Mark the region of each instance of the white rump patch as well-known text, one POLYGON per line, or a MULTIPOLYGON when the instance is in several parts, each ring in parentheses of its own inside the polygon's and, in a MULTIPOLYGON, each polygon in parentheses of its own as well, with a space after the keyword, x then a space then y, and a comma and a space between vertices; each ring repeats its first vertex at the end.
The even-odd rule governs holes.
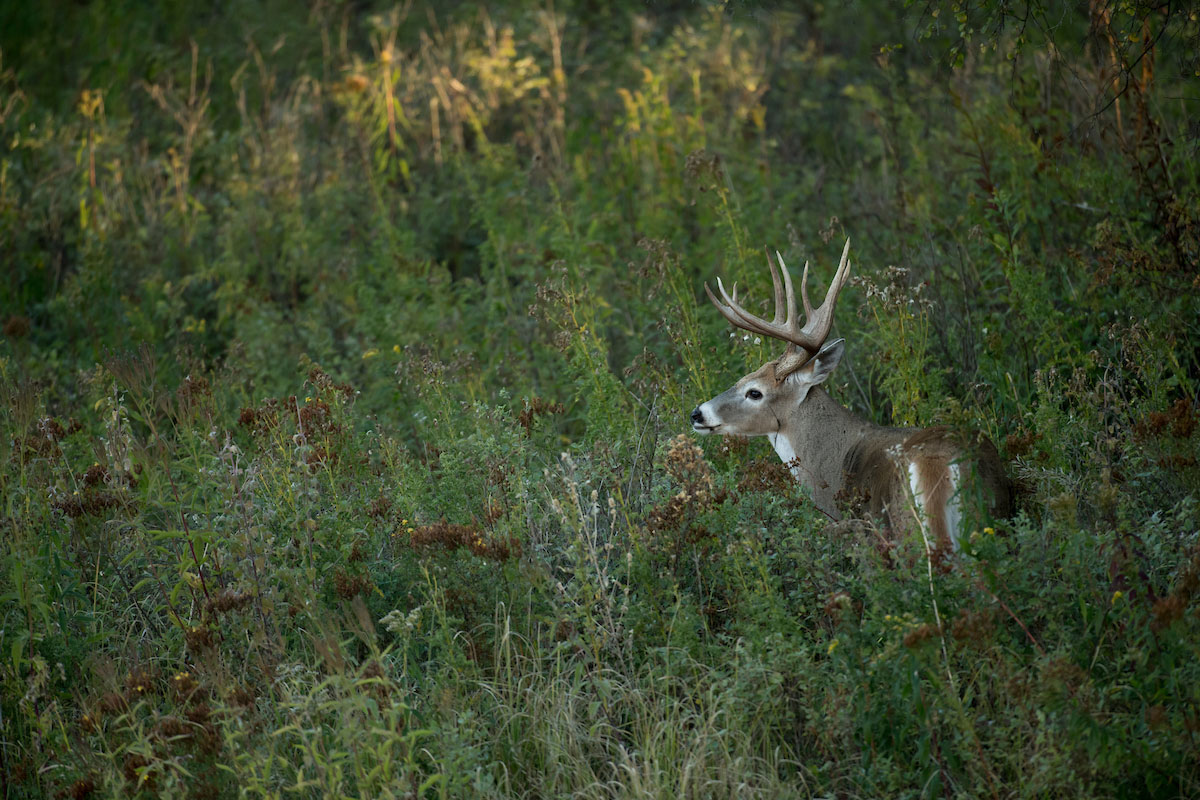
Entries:
MULTIPOLYGON (((961 500, 959 496, 961 484, 959 464, 953 463, 948 465, 947 478, 950 483, 948 498, 943 511, 947 534, 954 550, 958 550, 962 519, 961 500)), ((908 466, 909 485, 923 532, 928 536, 929 530, 919 471, 916 463, 910 462, 908 466)))
POLYGON ((945 512, 946 526, 954 551, 959 549, 959 538, 962 519, 960 491, 961 486, 960 473, 960 466, 956 463, 951 463, 949 467, 949 478, 951 482, 951 492, 946 504, 945 512))
POLYGON ((920 479, 918 468, 916 463, 910 461, 908 465, 909 485, 915 508, 918 517, 918 521, 927 537, 928 533, 928 528, 926 524, 926 516, 920 479))

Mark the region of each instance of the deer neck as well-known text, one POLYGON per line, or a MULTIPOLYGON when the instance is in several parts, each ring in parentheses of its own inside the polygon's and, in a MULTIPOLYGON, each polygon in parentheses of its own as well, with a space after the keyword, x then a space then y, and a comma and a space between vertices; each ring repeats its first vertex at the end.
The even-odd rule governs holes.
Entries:
POLYGON ((818 386, 811 389, 804 401, 793 408, 789 415, 782 419, 779 431, 768 436, 777 453, 796 479, 811 492, 814 502, 820 510, 835 520, 840 518, 833 498, 843 488, 845 456, 872 426, 843 407, 818 386))

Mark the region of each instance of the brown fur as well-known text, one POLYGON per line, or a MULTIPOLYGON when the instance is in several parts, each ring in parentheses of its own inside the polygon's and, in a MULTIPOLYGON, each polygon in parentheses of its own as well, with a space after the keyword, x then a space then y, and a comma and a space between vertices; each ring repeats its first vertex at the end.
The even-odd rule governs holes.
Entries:
POLYGON ((955 488, 948 463, 938 459, 918 457, 913 462, 917 469, 918 485, 921 495, 921 503, 933 542, 940 548, 952 548, 952 540, 946 514, 946 506, 955 488))
POLYGON ((1007 517, 1011 509, 1011 490, 995 447, 986 436, 976 432, 965 443, 944 426, 918 430, 879 428, 873 430, 847 452, 844 464, 844 481, 849 494, 866 500, 866 512, 872 516, 881 517, 893 532, 909 529, 913 521, 913 500, 909 484, 908 464, 916 464, 919 498, 933 542, 940 548, 951 548, 953 533, 949 529, 945 511, 954 489, 949 467, 959 465, 959 501, 965 513, 975 508, 975 500, 982 494, 988 501, 987 514, 993 518, 1007 517), (898 448, 897 460, 888 452, 898 448))

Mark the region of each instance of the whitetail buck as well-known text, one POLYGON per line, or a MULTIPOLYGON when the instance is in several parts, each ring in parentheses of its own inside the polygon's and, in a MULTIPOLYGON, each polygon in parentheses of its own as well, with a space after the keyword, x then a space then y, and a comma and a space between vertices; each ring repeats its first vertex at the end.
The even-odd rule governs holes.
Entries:
POLYGON ((844 355, 844 339, 827 342, 838 296, 849 275, 849 239, 822 306, 813 311, 807 292, 807 262, 800 287, 807 323, 799 325, 791 277, 781 257, 776 253, 783 283, 768 253, 775 294, 775 317, 771 323, 750 313, 737 302, 736 283, 731 297, 718 278, 719 300, 705 283, 710 300, 734 327, 788 343, 783 355, 740 379, 732 388, 696 408, 691 415, 694 431, 742 436, 767 436, 796 479, 810 491, 815 505, 832 519, 841 519, 837 501, 864 502, 868 513, 882 520, 893 533, 909 530, 916 521, 932 546, 957 549, 966 510, 979 509, 981 499, 994 519, 1009 515, 1010 489, 995 446, 982 434, 956 438, 947 428, 911 429, 881 427, 860 418, 832 399, 821 387, 844 355))

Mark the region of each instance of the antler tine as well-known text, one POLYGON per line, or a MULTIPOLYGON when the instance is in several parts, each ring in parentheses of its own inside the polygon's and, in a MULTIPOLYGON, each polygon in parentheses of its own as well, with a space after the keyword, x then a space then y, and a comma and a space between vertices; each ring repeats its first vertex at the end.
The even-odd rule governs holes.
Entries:
POLYGON ((844 284, 849 275, 850 265, 848 260, 848 256, 850 245, 850 240, 847 236, 839 266, 838 275, 841 284, 844 284))
POLYGON ((795 294, 792 281, 789 270, 777 251, 776 255, 779 266, 783 272, 787 307, 787 314, 785 322, 787 331, 795 331, 797 326, 797 317, 795 299, 795 294))
MULTIPOLYGON (((789 271, 784 262, 780 253, 776 250, 776 257, 780 266, 783 270, 787 284, 788 304, 788 327, 792 330, 796 330, 795 298, 789 271)), ((801 292, 806 319, 811 315, 811 307, 808 300, 807 287, 808 261, 806 261, 802 277, 801 292)))
POLYGON ((812 317, 813 311, 809 298, 807 290, 807 279, 809 267, 809 263, 806 259, 802 275, 801 291, 806 320, 812 317))
POLYGON ((727 320, 735 327, 761 334, 771 336, 756 323, 764 323, 746 312, 737 304, 735 283, 733 297, 726 291, 720 278, 718 278, 717 282, 720 299, 713 293, 706 281, 705 290, 710 300, 727 320))
POLYGON ((719 290, 722 296, 730 306, 737 306, 737 283, 735 280, 730 293, 726 293, 720 278, 718 276, 717 280, 719 290))
MULTIPOLYGON (((740 320, 739 308, 737 301, 737 288, 736 281, 733 285, 732 297, 726 290, 720 277, 717 280, 718 290, 724 303, 722 310, 730 312, 740 320)), ((730 314, 726 314, 728 319, 730 314)))
POLYGON ((801 284, 801 293, 806 319, 803 328, 798 324, 795 294, 790 273, 780 254, 776 251, 777 269, 768 252, 767 258, 773 281, 776 308, 773 323, 750 313, 737 302, 736 283, 731 297, 718 277, 717 284, 720 300, 705 283, 705 290, 712 302, 729 322, 738 328, 789 343, 786 359, 788 368, 798 367, 808 359, 801 358, 797 348, 801 348, 811 355, 820 350, 832 326, 833 313, 837 298, 849 275, 848 251, 850 242, 847 238, 838 269, 828 288, 824 301, 819 308, 813 310, 807 291, 808 262, 806 262, 801 284), (783 281, 778 280, 780 270, 783 275, 783 281))
POLYGON ((824 300, 819 308, 813 311, 807 297, 806 281, 802 286, 806 315, 806 323, 799 338, 805 339, 808 343, 796 341, 811 352, 816 352, 823 344, 832 326, 834 309, 840 292, 848 278, 850 267, 848 256, 850 242, 847 238, 837 272, 831 280, 824 300))
MULTIPOLYGON (((784 314, 787 302, 785 298, 785 289, 784 284, 780 282, 778 272, 774 263, 771 258, 769 249, 765 249, 768 265, 771 275, 774 289, 775 311, 772 325, 779 325, 785 323, 786 319, 782 315, 784 314)), ((790 296, 790 276, 786 276, 786 267, 785 270, 785 279, 788 283, 787 288, 787 295, 790 296)))
POLYGON ((736 327, 770 337, 776 337, 769 323, 749 313, 737 303, 736 294, 736 283, 734 293, 732 297, 724 288, 722 280, 718 277, 717 282, 720 301, 713 294, 706 282, 705 287, 710 299, 726 319, 736 327))

